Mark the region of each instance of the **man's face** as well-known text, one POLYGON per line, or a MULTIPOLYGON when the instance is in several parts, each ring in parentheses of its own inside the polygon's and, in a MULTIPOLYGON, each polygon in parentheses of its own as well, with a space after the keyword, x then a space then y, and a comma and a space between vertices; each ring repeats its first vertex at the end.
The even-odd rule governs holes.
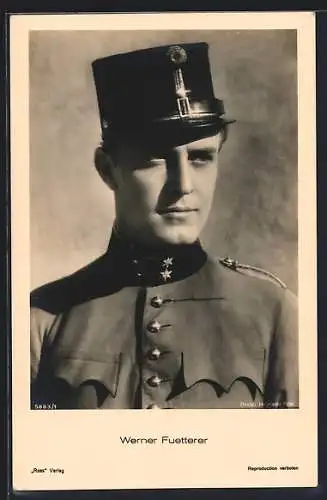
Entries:
POLYGON ((115 186, 116 212, 118 228, 122 234, 131 239, 143 244, 158 245, 165 243, 172 244, 186 244, 194 242, 198 237, 206 222, 211 208, 217 176, 218 152, 222 136, 218 134, 179 146, 153 150, 138 146, 119 148, 112 171, 115 186))

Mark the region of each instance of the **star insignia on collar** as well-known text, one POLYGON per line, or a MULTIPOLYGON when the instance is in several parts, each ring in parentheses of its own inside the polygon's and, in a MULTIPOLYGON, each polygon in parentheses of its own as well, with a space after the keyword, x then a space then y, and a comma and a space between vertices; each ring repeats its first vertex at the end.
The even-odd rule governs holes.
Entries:
POLYGON ((170 279, 171 279, 171 277, 172 271, 167 269, 163 270, 165 271, 160 272, 161 275, 163 280, 166 281, 170 279))
POLYGON ((173 263, 173 258, 171 257, 167 257, 167 258, 163 260, 163 266, 166 267, 171 266, 173 263))

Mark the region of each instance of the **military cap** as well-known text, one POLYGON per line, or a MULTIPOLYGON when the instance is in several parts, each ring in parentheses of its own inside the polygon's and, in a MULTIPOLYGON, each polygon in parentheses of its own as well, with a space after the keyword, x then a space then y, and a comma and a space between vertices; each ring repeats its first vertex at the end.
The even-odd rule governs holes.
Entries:
POLYGON ((109 56, 93 61, 92 66, 98 101, 103 141, 121 133, 135 135, 171 134, 176 136, 184 133, 198 137, 216 133, 228 123, 235 121, 226 119, 223 101, 215 97, 212 81, 209 58, 209 48, 206 42, 175 45, 166 45, 109 56))

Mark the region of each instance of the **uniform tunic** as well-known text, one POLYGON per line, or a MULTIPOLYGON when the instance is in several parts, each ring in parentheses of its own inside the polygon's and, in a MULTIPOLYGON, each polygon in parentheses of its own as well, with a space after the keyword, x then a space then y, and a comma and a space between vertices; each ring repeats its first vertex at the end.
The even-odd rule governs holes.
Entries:
POLYGON ((245 273, 230 265, 208 256, 199 243, 166 250, 150 256, 112 237, 108 250, 104 255, 72 275, 46 285, 31 293, 31 409, 43 405, 59 409, 135 409, 158 408, 164 409, 231 408, 298 408, 298 363, 296 298, 289 290, 257 273, 245 273))

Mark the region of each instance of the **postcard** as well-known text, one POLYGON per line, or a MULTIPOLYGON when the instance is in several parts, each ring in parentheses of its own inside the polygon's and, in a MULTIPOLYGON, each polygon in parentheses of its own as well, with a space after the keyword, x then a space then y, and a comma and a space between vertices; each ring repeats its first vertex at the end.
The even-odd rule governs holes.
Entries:
POLYGON ((313 487, 317 485, 317 396, 315 78, 315 18, 311 12, 267 13, 50 14, 10 16, 11 259, 12 263, 12 427, 13 487, 16 491, 145 489, 170 488, 313 487))

